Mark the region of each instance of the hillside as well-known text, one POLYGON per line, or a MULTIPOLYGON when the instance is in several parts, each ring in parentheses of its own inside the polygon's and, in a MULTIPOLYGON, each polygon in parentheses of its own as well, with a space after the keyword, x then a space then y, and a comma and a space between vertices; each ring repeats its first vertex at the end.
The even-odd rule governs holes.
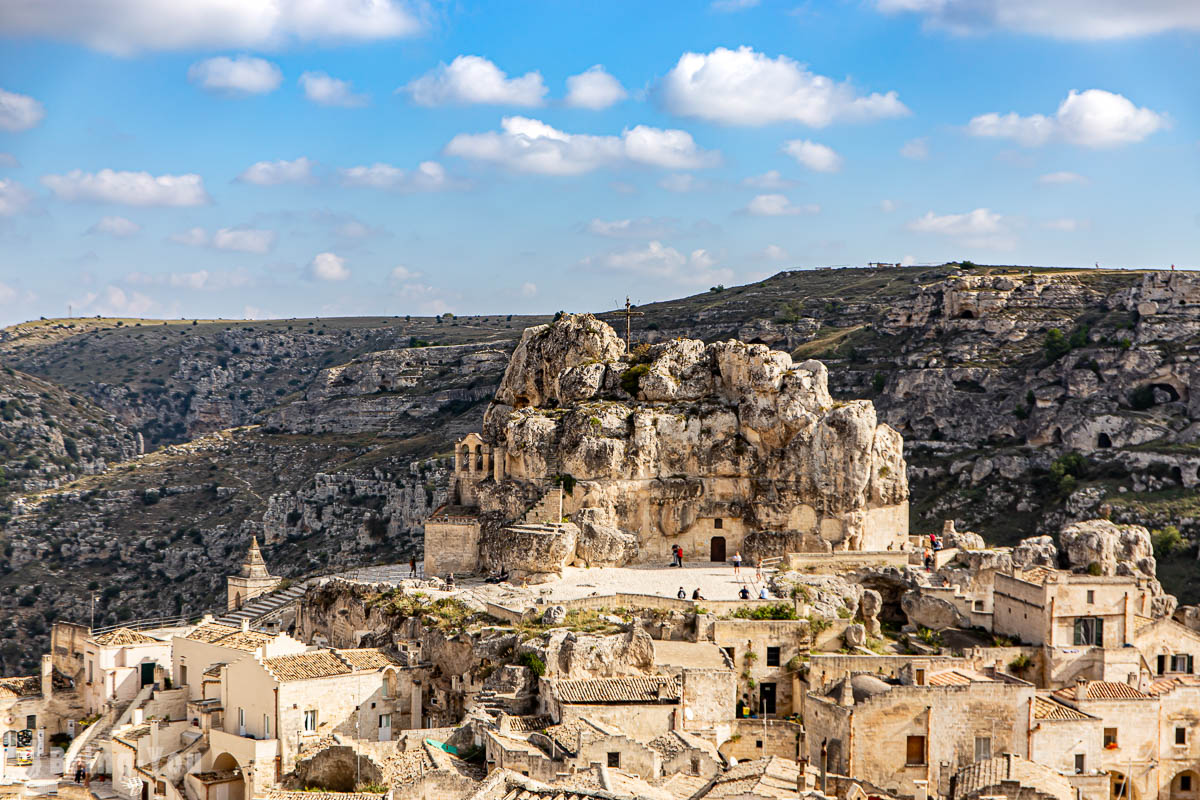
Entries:
MULTIPOLYGON (((0 673, 22 669, 52 615, 86 620, 88 591, 98 591, 97 620, 210 609, 253 532, 264 539, 267 562, 290 576, 406 557, 419 546, 420 521, 445 492, 445 456, 456 436, 478 428, 520 330, 550 317, 374 318, 270 321, 43 320, 0 331, 0 399, 20 396, 19 427, 0 422, 0 442, 10 483, 0 536, 0 673), (71 571, 77 564, 101 575, 84 581, 71 571), (80 455, 67 464, 67 437, 80 455), (136 458, 138 433, 149 455, 136 458)), ((1160 562, 1163 582, 1185 602, 1200 600, 1192 542, 1200 538, 1200 424, 1200 371, 1200 278, 1198 274, 945 265, 941 267, 792 271, 756 283, 643 306, 633 325, 635 341, 739 338, 825 361, 834 397, 870 397, 883 420, 904 434, 914 531, 932 530, 948 517, 998 543, 1057 530, 1065 521, 1098 515, 1182 533, 1181 543, 1160 562)), ((605 315, 622 332, 623 318, 605 315)))

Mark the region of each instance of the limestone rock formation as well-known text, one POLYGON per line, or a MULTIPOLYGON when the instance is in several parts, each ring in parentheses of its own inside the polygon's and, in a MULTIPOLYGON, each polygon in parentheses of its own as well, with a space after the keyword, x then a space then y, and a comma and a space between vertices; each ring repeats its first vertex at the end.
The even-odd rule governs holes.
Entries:
POLYGON ((863 647, 866 643, 866 629, 864 625, 859 623, 848 625, 843 634, 843 638, 845 643, 848 648, 863 647))
POLYGON ((1056 568, 1058 560, 1058 551, 1051 536, 1038 536, 1022 540, 1012 551, 1012 566, 1016 569, 1025 569, 1036 566, 1056 568))
POLYGON ((860 617, 867 635, 877 637, 881 635, 881 627, 879 619, 879 614, 883 606, 882 596, 878 591, 871 589, 865 589, 862 594, 859 610, 860 617))
POLYGON ((907 533, 907 481, 901 436, 878 422, 870 401, 834 402, 829 394, 827 370, 817 360, 794 364, 788 354, 734 340, 710 344, 684 338, 657 344, 630 356, 611 327, 589 315, 565 315, 553 323, 525 330, 485 418, 483 436, 500 463, 499 480, 487 475, 475 489, 485 524, 481 551, 488 565, 529 561, 529 572, 555 572, 542 553, 531 559, 516 550, 505 527, 514 522, 512 485, 545 486, 554 476, 570 475, 575 488, 564 506, 578 530, 561 532, 564 539, 551 556, 555 565, 560 551, 585 563, 615 564, 669 558, 671 544, 680 543, 688 557, 721 560, 740 548, 746 558, 789 551, 882 550, 899 543, 907 533), (714 537, 727 552, 719 556, 714 537))
POLYGON ((561 629, 552 630, 541 639, 525 643, 521 649, 533 651, 546 665, 546 677, 594 678, 655 673, 654 643, 650 636, 638 626, 626 633, 607 636, 579 634, 561 629))
POLYGON ((911 624, 937 631, 953 627, 965 628, 970 626, 969 620, 948 601, 916 591, 909 591, 901 599, 901 606, 911 624))
POLYGON ((1101 575, 1138 575, 1154 578, 1156 574, 1156 566, 1149 532, 1145 527, 1137 525, 1119 525, 1107 520, 1095 519, 1066 525, 1060 532, 1059 540, 1071 569, 1083 571, 1091 569, 1094 564, 1101 575))

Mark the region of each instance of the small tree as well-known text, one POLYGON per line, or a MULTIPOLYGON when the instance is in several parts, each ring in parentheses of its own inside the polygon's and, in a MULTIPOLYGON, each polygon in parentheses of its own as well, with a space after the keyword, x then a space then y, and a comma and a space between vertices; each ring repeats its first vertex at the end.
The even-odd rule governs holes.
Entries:
POLYGON ((1053 362, 1067 353, 1071 350, 1071 343, 1059 328, 1051 328, 1046 335, 1044 343, 1044 351, 1048 361, 1053 362))

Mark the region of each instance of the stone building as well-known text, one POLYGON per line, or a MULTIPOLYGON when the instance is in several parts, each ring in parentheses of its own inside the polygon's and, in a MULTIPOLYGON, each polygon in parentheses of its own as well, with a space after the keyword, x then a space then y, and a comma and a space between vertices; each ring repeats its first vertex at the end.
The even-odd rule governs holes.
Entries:
POLYGON ((238 574, 227 577, 227 610, 239 609, 252 598, 274 591, 283 579, 271 575, 261 554, 256 537, 252 537, 252 542, 238 574))
POLYGON ((670 560, 671 546, 680 545, 687 560, 723 562, 740 550, 747 558, 795 552, 884 551, 907 548, 908 488, 900 434, 878 422, 871 402, 834 403, 828 392, 826 368, 814 360, 795 365, 787 354, 735 341, 710 344, 685 339, 665 342, 630 355, 611 327, 589 315, 565 315, 554 323, 526 329, 484 419, 483 431, 466 436, 456 447, 453 500, 431 517, 424 532, 427 574, 487 569, 538 582, 575 563, 596 566, 670 560))
POLYGON ((118 628, 114 630, 90 634, 84 643, 82 699, 88 714, 102 713, 110 704, 120 705, 131 701, 143 687, 156 683, 171 664, 171 641, 126 628, 118 628))

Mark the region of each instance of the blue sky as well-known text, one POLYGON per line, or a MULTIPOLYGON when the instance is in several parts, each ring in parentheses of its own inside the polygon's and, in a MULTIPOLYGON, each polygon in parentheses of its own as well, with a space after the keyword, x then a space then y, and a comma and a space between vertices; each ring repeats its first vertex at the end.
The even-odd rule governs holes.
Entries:
POLYGON ((171 0, 0 0, 0 244, 0 323, 67 313, 181 317, 535 312, 608 308, 628 294, 641 303, 762 278, 781 269, 885 261, 1141 266, 1197 265, 1200 5, 1191 0, 906 0, 663 2, 403 2, 399 0, 171 0))

